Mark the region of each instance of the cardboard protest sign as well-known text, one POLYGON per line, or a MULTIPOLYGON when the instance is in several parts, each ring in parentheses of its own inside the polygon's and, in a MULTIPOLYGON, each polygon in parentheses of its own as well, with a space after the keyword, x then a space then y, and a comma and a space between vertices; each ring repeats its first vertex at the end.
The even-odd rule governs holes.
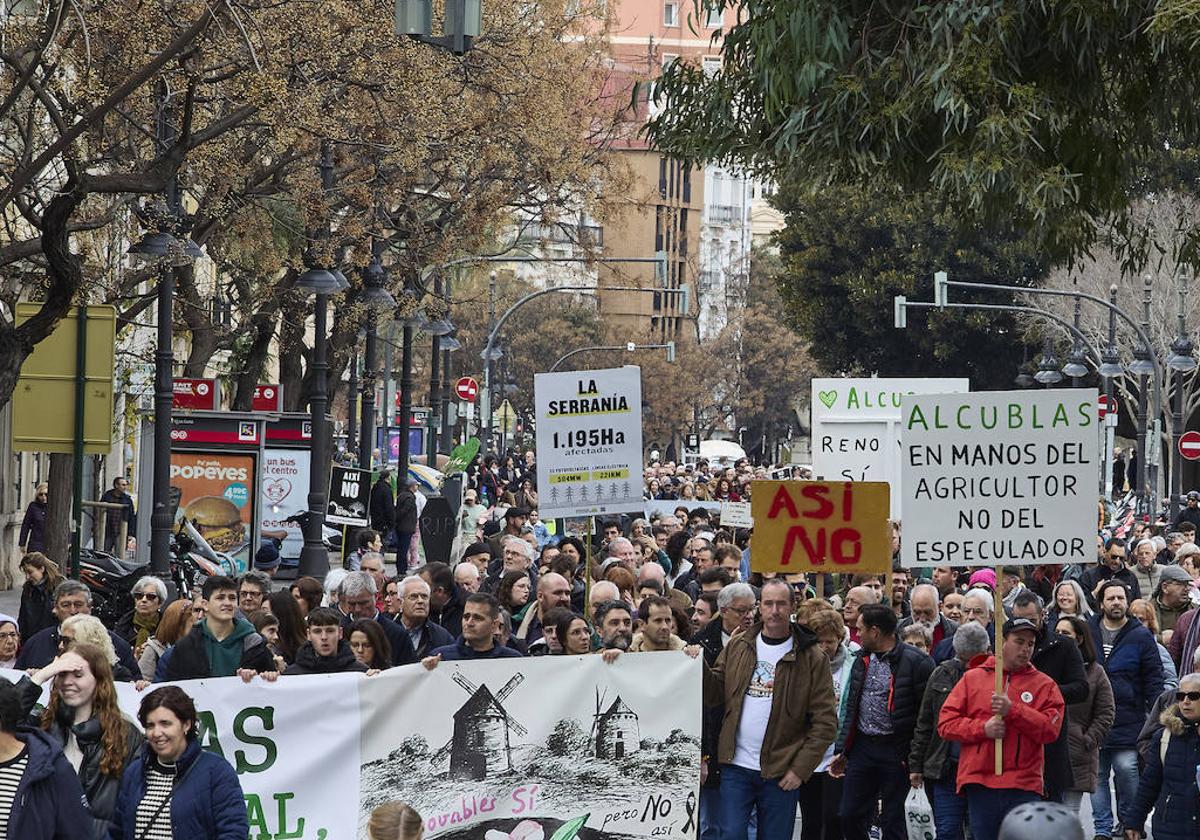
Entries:
POLYGON ((884 482, 754 481, 751 505, 754 527, 751 543, 751 567, 753 571, 789 573, 798 572, 885 572, 891 568, 891 548, 889 520, 889 487, 884 482))
POLYGON ((902 562, 906 567, 945 565, 980 566, 1018 566, 1051 563, 1086 563, 1095 561, 1097 471, 1099 463, 1095 388, 1057 390, 985 392, 957 395, 909 396, 903 397, 903 455, 906 477, 902 493, 902 562))

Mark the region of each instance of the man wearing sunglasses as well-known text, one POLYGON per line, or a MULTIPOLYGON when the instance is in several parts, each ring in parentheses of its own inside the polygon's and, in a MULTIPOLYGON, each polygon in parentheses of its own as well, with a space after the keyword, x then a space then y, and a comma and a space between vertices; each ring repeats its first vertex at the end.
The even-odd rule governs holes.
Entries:
POLYGON ((1132 570, 1126 567, 1127 551, 1124 539, 1114 537, 1108 541, 1105 551, 1096 566, 1086 569, 1079 578, 1079 582, 1085 593, 1091 607, 1095 610, 1099 610, 1098 593, 1101 586, 1109 580, 1118 580, 1128 588, 1130 601, 1142 597, 1139 583, 1132 570))

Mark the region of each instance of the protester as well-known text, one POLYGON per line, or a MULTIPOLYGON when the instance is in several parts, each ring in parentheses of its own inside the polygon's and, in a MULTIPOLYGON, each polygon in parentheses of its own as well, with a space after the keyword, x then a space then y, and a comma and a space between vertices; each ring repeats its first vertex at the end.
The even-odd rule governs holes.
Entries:
POLYGON ((1086 621, 1090 619, 1094 612, 1079 582, 1074 580, 1065 580, 1059 582, 1054 589, 1050 607, 1046 612, 1046 622, 1052 626, 1057 626, 1058 620, 1065 616, 1077 616, 1086 621))
POLYGON ((21 559, 20 568, 25 577, 18 616, 18 623, 27 639, 43 630, 58 625, 58 620, 55 615, 53 593, 64 579, 57 564, 38 551, 25 554, 21 559))
POLYGON ((1153 808, 1151 830, 1155 840, 1195 840, 1200 830, 1200 688, 1200 674, 1192 673, 1183 677, 1175 696, 1175 703, 1163 712, 1160 719, 1163 727, 1154 737, 1149 750, 1145 769, 1140 778, 1136 794, 1130 806, 1120 813, 1126 840, 1136 840, 1142 836, 1146 819, 1153 808))
POLYGON ((113 629, 115 633, 125 640, 134 650, 136 655, 140 656, 141 649, 155 632, 166 604, 168 595, 166 586, 160 578, 151 575, 147 575, 138 579, 131 590, 134 607, 118 619, 113 629))
POLYGON ((454 581, 452 572, 447 564, 438 562, 430 562, 421 568, 419 575, 430 587, 430 620, 439 625, 455 638, 461 633, 461 624, 464 613, 466 596, 454 581))
POLYGON ((972 840, 996 840, 1000 824, 1009 811, 1022 804, 1040 800, 1044 788, 1044 746, 1057 738, 1063 723, 1064 705, 1057 684, 1030 664, 1040 631, 1034 623, 1022 617, 1006 621, 1002 629, 1005 691, 996 693, 996 656, 968 670, 946 698, 939 715, 938 732, 942 738, 961 744, 957 779, 958 791, 966 795, 972 840), (994 769, 995 739, 1003 739, 1003 772, 998 776, 994 769))
POLYGON ((278 675, 276 663, 263 638, 246 619, 237 617, 238 588, 234 580, 223 575, 206 578, 202 588, 206 616, 160 658, 166 662, 165 679, 169 681, 238 675, 247 682, 257 673, 270 682, 278 675))
POLYGON ((1157 589, 1160 581, 1163 568, 1157 561, 1158 550, 1153 539, 1142 539, 1135 547, 1133 553, 1134 563, 1130 569, 1137 580, 1139 591, 1138 597, 1150 597, 1157 589))
POLYGON ((991 640, 982 626, 971 623, 960 628, 953 636, 954 657, 939 664, 930 675, 921 703, 908 758, 909 782, 912 787, 926 786, 931 792, 935 823, 938 840, 962 840, 967 798, 958 791, 957 781, 960 749, 958 743, 942 738, 937 728, 942 706, 952 690, 966 672, 972 661, 990 651, 991 640))
POLYGON ((1094 791, 1098 783, 1100 747, 1104 742, 1115 718, 1115 710, 1112 689, 1103 668, 1096 660, 1095 646, 1086 622, 1081 616, 1063 616, 1057 621, 1056 632, 1072 641, 1077 645, 1084 663, 1090 691, 1084 700, 1067 705, 1067 719, 1068 741, 1073 780, 1063 792, 1063 802, 1078 815, 1083 796, 1094 791))
POLYGON ((830 773, 845 777, 839 814, 846 840, 868 840, 875 799, 883 799, 880 820, 884 840, 900 840, 904 834, 903 800, 908 787, 907 761, 917 715, 933 665, 932 659, 896 638, 897 617, 891 608, 881 604, 868 604, 860 609, 857 620, 860 651, 856 652, 847 689, 845 719, 839 731, 830 773))
POLYGON ((142 678, 149 681, 153 680, 160 658, 167 648, 177 643, 184 634, 190 630, 195 620, 191 611, 192 607, 191 602, 185 599, 178 599, 166 607, 156 627, 153 635, 148 638, 138 658, 139 671, 142 678))
POLYGON ((243 615, 247 616, 263 608, 264 601, 271 593, 271 578, 265 573, 254 569, 246 572, 238 578, 238 606, 243 615))
POLYGON ((1138 775, 1136 741, 1150 707, 1163 691, 1163 672, 1156 644, 1150 632, 1135 618, 1128 615, 1128 588, 1120 579, 1103 581, 1095 593, 1101 610, 1088 624, 1097 652, 1097 660, 1104 668, 1112 688, 1115 706, 1115 720, 1100 752, 1098 784, 1091 797, 1095 836, 1114 837, 1113 808, 1109 777, 1113 776, 1118 814, 1130 807, 1136 792, 1138 775))
POLYGON ((536 601, 525 610, 523 616, 519 618, 514 614, 514 621, 519 623, 514 635, 531 647, 543 637, 543 624, 549 611, 556 607, 570 608, 570 584, 560 575, 552 572, 538 578, 536 596, 536 601))
MULTIPOLYGON (((1011 609, 1012 617, 1028 619, 1037 628, 1037 637, 1031 661, 1035 668, 1055 682, 1065 704, 1081 703, 1087 699, 1090 688, 1083 660, 1078 647, 1068 638, 1057 634, 1055 627, 1045 623, 1042 600, 1030 590, 1025 590, 1014 599, 1011 609)), ((1063 793, 1074 781, 1068 738, 1068 727, 1062 725, 1055 740, 1044 747, 1044 777, 1046 798, 1051 801, 1061 801, 1063 793)))
POLYGON ((1169 642, 1181 616, 1192 607, 1190 595, 1192 591, 1192 576, 1182 567, 1175 565, 1167 565, 1162 567, 1158 590, 1153 595, 1152 601, 1156 614, 1157 625, 1160 629, 1160 641, 1165 645, 1169 642))
MULTIPOLYGON (((354 622, 360 619, 378 621, 391 646, 392 664, 396 666, 414 663, 418 660, 409 634, 398 624, 379 610, 376 604, 376 586, 374 576, 364 571, 349 572, 339 585, 339 599, 338 606, 342 615, 341 622, 344 631, 354 622)), ((440 564, 447 575, 449 571, 445 564, 440 564)), ((311 641, 311 626, 308 633, 311 641)))
POLYGON ((43 686, 50 682, 49 702, 33 722, 54 739, 78 774, 91 818, 92 836, 97 840, 107 837, 122 774, 144 745, 144 739, 135 724, 123 716, 118 706, 112 671, 105 651, 93 645, 78 643, 47 666, 22 679, 18 686, 22 696, 22 709, 28 716, 40 700, 43 686))
POLYGON ((34 498, 27 507, 19 533, 18 544, 23 554, 38 553, 44 553, 46 549, 45 537, 44 532, 48 506, 48 486, 45 482, 36 486, 34 498))
POLYGON ((454 644, 434 649, 422 662, 427 669, 432 669, 443 659, 447 661, 520 657, 521 653, 514 649, 497 643, 496 635, 499 631, 499 605, 494 597, 486 593, 477 593, 467 597, 464 607, 461 633, 454 644))
POLYGON ((930 633, 929 652, 944 639, 953 636, 958 626, 957 622, 945 617, 939 612, 940 598, 938 589, 933 584, 918 584, 912 588, 911 592, 908 616, 900 621, 897 628, 902 634, 908 626, 921 623, 930 633))
POLYGON ((359 571, 362 559, 367 553, 379 553, 383 551, 383 539, 379 531, 369 528, 363 528, 358 531, 355 537, 355 550, 347 555, 343 564, 344 571, 359 571))
POLYGON ((593 623, 600 636, 601 652, 606 652, 606 661, 613 661, 609 653, 619 653, 629 649, 633 638, 633 617, 629 604, 613 599, 597 603, 593 612, 593 623))
POLYGON ((430 596, 430 586, 422 577, 412 576, 405 579, 399 583, 401 611, 397 622, 408 634, 418 659, 422 659, 434 649, 455 643, 454 638, 441 626, 429 620, 430 596))
POLYGON ((480 574, 478 568, 472 563, 464 561, 454 567, 454 580, 461 590, 468 593, 473 593, 479 591, 481 580, 480 574))
POLYGON ((308 576, 298 578, 288 589, 300 608, 303 617, 311 610, 321 606, 324 591, 320 581, 308 576))
MULTIPOLYGON (((126 770, 122 779, 109 837, 113 840, 157 840, 191 838, 210 840, 246 840, 250 832, 246 806, 238 776, 232 765, 219 754, 202 749, 198 739, 198 716, 192 699, 178 686, 164 686, 149 692, 141 701, 138 717, 145 732, 147 746, 126 770)), ((228 590, 236 600, 236 587, 228 590)))
MULTIPOLYGON (((993 612, 994 608, 994 598, 986 589, 974 589, 968 591, 963 599, 961 609, 961 624, 970 623, 976 623, 985 628, 990 637, 994 638, 993 612)), ((939 663, 953 657, 951 637, 945 639, 936 646, 931 654, 935 663, 939 663)))
POLYGON ((313 611, 306 617, 307 631, 307 641, 300 648, 293 663, 282 672, 284 676, 354 672, 368 672, 368 666, 356 658, 349 645, 342 637, 342 616, 335 609, 324 607, 313 611))
POLYGON ((1128 591, 1130 600, 1140 597, 1140 586, 1138 580, 1132 571, 1125 566, 1126 554, 1126 544, 1123 539, 1115 537, 1108 541, 1097 565, 1084 571, 1078 580, 1092 608, 1099 609, 1099 591, 1101 586, 1108 581, 1114 579, 1124 584, 1128 591))
POLYGON ((689 646, 674 632, 675 622, 672 606, 668 600, 660 596, 652 596, 642 600, 638 608, 638 618, 642 628, 635 632, 629 650, 635 652, 677 650, 683 650, 689 646))
MULTIPOLYGON (((843 834, 838 814, 844 781, 828 773, 834 754, 834 745, 831 741, 811 777, 799 787, 799 808, 801 815, 801 840, 841 840, 843 834)), ((854 657, 846 643, 844 623, 841 614, 824 602, 797 621, 816 635, 818 646, 828 659, 833 682, 834 699, 839 716, 840 727, 845 694, 854 657)))
POLYGON ((395 527, 395 501, 392 485, 392 471, 390 467, 385 466, 380 469, 378 477, 372 486, 369 499, 369 523, 372 530, 380 534, 391 535, 395 527))
MULTIPOLYGON (((721 767, 721 793, 718 817, 722 840, 746 840, 751 813, 757 814, 757 836, 767 840, 792 836, 800 788, 818 767, 837 730, 837 709, 829 672, 829 660, 821 650, 812 631, 791 622, 795 594, 784 580, 769 580, 761 589, 760 620, 748 630, 732 637, 712 668, 705 670, 704 701, 707 706, 725 706, 716 759, 721 767), (776 693, 787 701, 774 703, 776 693)), ((707 772, 702 764, 701 782, 707 772)))
POLYGON ((416 490, 416 480, 411 475, 399 477, 395 504, 395 528, 396 562, 398 570, 411 569, 416 565, 412 556, 412 548, 418 528, 419 506, 416 490))
POLYGON ((121 662, 114 648, 112 636, 99 619, 87 614, 77 614, 64 620, 59 630, 59 642, 60 652, 71 649, 75 643, 92 645, 100 649, 110 665, 114 678, 120 682, 132 682, 140 676, 140 669, 131 671, 121 662))
POLYGON ((0 668, 9 669, 15 669, 17 655, 21 640, 20 629, 16 620, 11 616, 0 613, 0 668))
POLYGON ((391 667, 392 655, 390 645, 379 623, 371 620, 356 620, 350 626, 347 636, 348 644, 356 659, 372 670, 382 671, 391 667))
POLYGON ((556 614, 560 615, 553 628, 556 640, 562 654, 567 655, 585 655, 591 653, 591 631, 586 621, 582 618, 573 614, 568 609, 560 612, 556 608, 556 614))
POLYGON ((0 678, 0 835, 11 840, 90 840, 93 836, 90 816, 84 805, 84 795, 78 776, 54 739, 42 730, 23 727, 26 715, 23 710, 18 688, 7 680, 0 678))
POLYGON ((368 840, 422 840, 424 833, 424 823, 421 816, 409 805, 398 802, 388 802, 374 808, 367 822, 367 830, 368 840))
POLYGON ((272 592, 267 600, 267 605, 278 620, 278 637, 274 644, 278 653, 288 665, 294 662, 297 652, 306 640, 305 615, 302 611, 299 603, 288 592, 272 592))
POLYGON ((504 573, 496 590, 495 594, 499 604, 513 615, 515 621, 519 621, 524 617, 526 609, 530 607, 531 603, 532 585, 529 580, 529 576, 524 571, 511 571, 504 573))
POLYGON ((1158 614, 1152 602, 1145 599, 1137 599, 1129 604, 1128 613, 1142 623, 1155 639, 1155 644, 1163 671, 1164 690, 1174 689, 1178 684, 1178 677, 1176 668, 1168 650, 1159 640, 1160 636, 1160 629, 1158 623, 1158 614))
POLYGON ((862 607, 873 604, 877 604, 879 600, 876 592, 868 586, 853 586, 847 592, 843 600, 842 613, 844 622, 849 631, 849 640, 855 650, 859 644, 857 618, 862 607))

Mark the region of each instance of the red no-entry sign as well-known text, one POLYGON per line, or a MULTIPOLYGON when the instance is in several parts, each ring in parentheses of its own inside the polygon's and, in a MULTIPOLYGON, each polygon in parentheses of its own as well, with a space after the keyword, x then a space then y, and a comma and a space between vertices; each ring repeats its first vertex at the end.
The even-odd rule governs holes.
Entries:
POLYGON ((1194 431, 1187 431, 1179 438, 1178 448, 1182 457, 1188 460, 1200 460, 1200 432, 1194 431))
POLYGON ((476 401, 478 390, 478 382, 472 377, 462 377, 455 383, 455 392, 459 399, 472 403, 476 401))
POLYGON ((1114 397, 1101 395, 1098 400, 1098 415, 1100 419, 1105 418, 1108 413, 1115 413, 1118 409, 1118 402, 1114 397))

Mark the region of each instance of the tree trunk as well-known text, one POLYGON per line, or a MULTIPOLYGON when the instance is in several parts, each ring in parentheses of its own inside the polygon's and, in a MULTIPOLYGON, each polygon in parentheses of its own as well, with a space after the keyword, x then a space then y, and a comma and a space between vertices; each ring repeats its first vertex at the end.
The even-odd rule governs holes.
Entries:
POLYGON ((279 357, 280 383, 283 389, 284 404, 285 410, 293 412, 304 410, 306 396, 302 388, 303 378, 302 360, 305 354, 304 338, 308 309, 302 297, 295 300, 285 300, 282 309, 282 319, 280 328, 279 357))
POLYGON ((64 572, 68 566, 72 536, 71 519, 74 470, 73 455, 66 453, 51 453, 50 460, 48 482, 49 490, 47 514, 45 526, 45 540, 48 556, 57 563, 64 572))
POLYGON ((251 320, 252 341, 242 364, 242 370, 234 378, 234 394, 232 411, 250 411, 255 387, 261 382, 275 328, 278 306, 270 306, 259 312, 255 313, 251 320))

